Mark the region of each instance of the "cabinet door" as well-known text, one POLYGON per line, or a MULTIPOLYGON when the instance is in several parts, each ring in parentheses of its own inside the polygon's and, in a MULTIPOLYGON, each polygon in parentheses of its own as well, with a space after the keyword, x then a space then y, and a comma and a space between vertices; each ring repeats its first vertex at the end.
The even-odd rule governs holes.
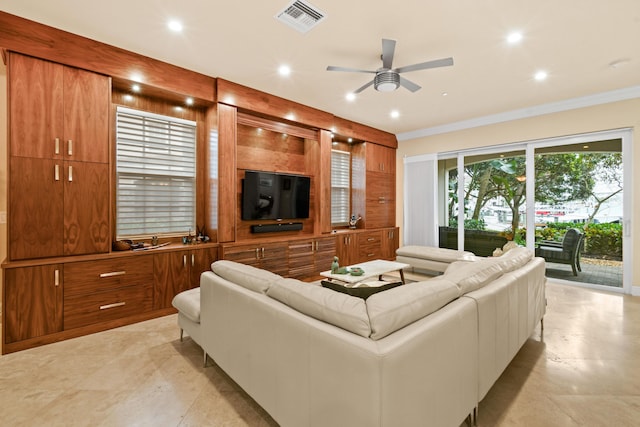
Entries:
POLYGON ((63 126, 63 66, 58 64, 10 52, 8 59, 9 118, 10 151, 12 156, 43 158, 49 159, 62 156, 63 126))
POLYGON ((155 254, 153 262, 154 280, 154 309, 159 309, 171 307, 171 303, 175 295, 190 288, 191 280, 190 273, 191 253, 187 250, 155 254))
POLYGON ((223 259, 254 266, 259 267, 261 262, 260 253, 261 253, 260 248, 256 245, 235 245, 233 246, 227 246, 223 247, 223 259))
POLYGON ((288 272, 288 246, 287 242, 283 242, 279 243, 269 243, 260 245, 260 255, 261 261, 259 266, 276 274, 283 276, 287 276, 288 272))
POLYGON ((109 168, 108 164, 78 162, 64 162, 63 174, 64 184, 64 255, 75 255, 95 253, 107 253, 110 248, 109 209, 109 168))
POLYGON ((394 261, 396 257, 396 251, 399 246, 399 228, 396 227, 382 230, 382 254, 383 258, 389 260, 394 261))
POLYGON ((392 148, 387 147, 371 143, 367 143, 366 148, 366 170, 371 171, 382 172, 390 174, 395 174, 395 158, 396 150, 392 148))
POLYGON ((336 237, 330 237, 315 239, 314 264, 314 274, 317 275, 323 271, 330 270, 333 259, 336 254, 336 237))
POLYGON ((62 265, 47 265, 41 266, 10 269, 5 270, 5 301, 4 335, 4 343, 11 343, 62 331, 62 309, 63 305, 62 274, 62 265))
POLYGON ((11 260, 28 259, 58 256, 62 254, 63 236, 63 183, 62 161, 21 157, 12 157, 10 161, 9 216, 9 255, 11 260))
POLYGON ((339 259, 339 266, 346 266, 354 264, 358 262, 358 242, 356 233, 341 233, 337 235, 336 242, 336 253, 339 259))
POLYGON ((366 193, 366 211, 365 222, 366 228, 378 228, 395 226, 395 182, 394 175, 380 172, 367 172, 366 177, 367 192, 366 193))
POLYGON ((79 69, 64 67, 64 142, 63 150, 65 157, 71 160, 104 163, 108 163, 109 120, 110 102, 110 79, 105 76, 79 69))
POLYGON ((206 248, 194 250, 191 251, 191 282, 190 287, 192 288, 200 286, 200 277, 203 272, 211 270, 211 264, 218 259, 218 250, 215 246, 211 248, 206 248))
POLYGON ((299 278, 299 279, 312 276, 314 272, 314 259, 315 241, 311 239, 307 240, 296 240, 289 242, 288 251, 289 249, 288 277, 299 278))

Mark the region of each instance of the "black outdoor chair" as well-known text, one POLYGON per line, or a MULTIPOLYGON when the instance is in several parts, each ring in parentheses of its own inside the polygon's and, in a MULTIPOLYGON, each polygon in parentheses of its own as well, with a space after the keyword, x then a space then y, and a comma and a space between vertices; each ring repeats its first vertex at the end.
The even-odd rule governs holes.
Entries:
POLYGON ((535 250, 535 255, 543 258, 548 262, 559 263, 571 265, 574 276, 578 276, 578 271, 581 271, 580 260, 581 251, 583 244, 584 234, 573 228, 568 230, 563 238, 562 242, 547 241, 543 240, 535 250))

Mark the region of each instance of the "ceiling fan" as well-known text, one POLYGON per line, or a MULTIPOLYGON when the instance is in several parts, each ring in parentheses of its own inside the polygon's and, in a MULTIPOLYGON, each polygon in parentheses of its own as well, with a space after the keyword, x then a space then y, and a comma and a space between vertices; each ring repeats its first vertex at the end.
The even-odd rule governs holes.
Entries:
POLYGON ((376 74, 373 79, 353 92, 354 94, 358 94, 370 86, 373 85, 376 90, 383 92, 388 92, 396 90, 400 85, 412 92, 418 91, 422 87, 399 75, 401 73, 439 67, 449 66, 453 65, 453 58, 450 57, 396 68, 392 68, 392 64, 395 50, 396 40, 382 39, 382 67, 376 70, 366 70, 343 67, 331 66, 327 66, 327 71, 333 71, 356 72, 376 74))

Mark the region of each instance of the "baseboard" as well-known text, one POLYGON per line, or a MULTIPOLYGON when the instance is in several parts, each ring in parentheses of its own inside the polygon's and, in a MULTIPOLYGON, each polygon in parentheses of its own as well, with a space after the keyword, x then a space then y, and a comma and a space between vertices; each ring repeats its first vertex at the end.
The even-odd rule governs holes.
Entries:
POLYGON ((640 296, 640 286, 632 286, 631 293, 632 296, 640 296))

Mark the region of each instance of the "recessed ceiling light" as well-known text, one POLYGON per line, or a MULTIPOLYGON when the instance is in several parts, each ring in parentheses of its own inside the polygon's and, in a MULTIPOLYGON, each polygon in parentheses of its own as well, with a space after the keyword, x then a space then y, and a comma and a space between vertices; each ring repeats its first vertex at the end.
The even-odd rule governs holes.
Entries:
POLYGON ((356 99, 356 95, 353 93, 347 93, 345 97, 347 101, 354 101, 356 99))
POLYGON ((507 35, 506 39, 508 43, 513 45, 518 43, 522 40, 523 36, 521 32, 517 31, 513 31, 507 35))
POLYGON ((125 101, 133 101, 134 97, 132 95, 128 94, 127 93, 124 97, 125 101))
POLYGON ((136 84, 133 84, 131 88, 133 92, 137 92, 136 93, 140 92, 141 88, 140 85, 136 84))
POLYGON ((294 121, 296 117, 295 116, 293 113, 290 113, 285 116, 285 117, 287 120, 294 121))
POLYGON ((180 32, 183 30, 183 26, 181 22, 177 20, 170 20, 167 25, 170 30, 176 32, 180 32))
POLYGON ((353 141, 353 138, 349 138, 348 140, 347 138, 347 141, 350 145, 353 141))
POLYGON ((193 105, 194 103, 194 102, 193 98, 189 97, 185 99, 186 106, 187 105, 193 105))
POLYGON ((442 92, 441 96, 442 95, 444 97, 448 96, 448 92, 442 92))
POLYGON ((281 76, 285 77, 290 75, 291 73, 291 68, 287 65, 283 64, 278 68, 278 72, 281 76))
POLYGON ((394 118, 394 119, 399 117, 400 115, 399 111, 397 110, 392 110, 390 114, 391 117, 394 118))
POLYGON ((608 64, 610 68, 620 68, 630 63, 630 59, 628 58, 622 58, 613 61, 608 64))
POLYGON ((535 80, 540 81, 546 80, 548 76, 548 74, 546 71, 542 70, 535 72, 534 78, 535 80))
POLYGON ((130 80, 134 81, 135 82, 142 83, 143 81, 143 77, 141 74, 137 73, 132 73, 130 76, 130 80))
POLYGON ((183 111, 183 108, 180 106, 176 106, 174 107, 175 111, 179 112, 183 111))

